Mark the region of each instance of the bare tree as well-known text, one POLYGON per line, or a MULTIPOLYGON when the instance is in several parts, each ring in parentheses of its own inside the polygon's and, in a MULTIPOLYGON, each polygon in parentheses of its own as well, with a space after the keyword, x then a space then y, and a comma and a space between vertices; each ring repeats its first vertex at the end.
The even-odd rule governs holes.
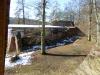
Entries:
POLYGON ((65 15, 65 19, 69 20, 70 21, 74 21, 75 16, 76 12, 74 2, 77 2, 75 1, 71 1, 67 2, 67 4, 65 6, 64 12, 65 11, 66 12, 65 15), (67 15, 66 16, 66 14, 67 14, 67 15))
POLYGON ((22 10, 23 14, 23 24, 25 24, 25 0, 22 0, 22 6, 23 12, 22 10))
POLYGON ((93 4, 93 0, 89 0, 89 30, 88 35, 88 39, 90 42, 92 37, 91 33, 92 29, 91 31, 92 20, 92 16, 93 4))
MULTIPOLYGON (((35 3, 35 8, 36 16, 37 20, 43 21, 42 20, 42 12, 43 4, 42 6, 41 0, 36 2, 35 3)), ((48 8, 49 0, 48 0, 46 1, 45 2, 45 13, 48 8)), ((44 16, 47 17, 47 14, 44 16)))
POLYGON ((24 1, 26 0, 17 0, 17 5, 15 14, 18 20, 18 25, 20 21, 21 13, 23 16, 23 24, 25 24, 25 5, 24 7, 25 3, 24 1))
POLYGON ((20 5, 19 6, 20 0, 17 0, 17 5, 15 13, 15 15, 17 19, 17 23, 20 24, 20 18, 22 9, 20 5))
POLYGON ((26 4, 25 0, 17 0, 17 5, 15 13, 16 17, 18 20, 17 24, 18 23, 19 24, 21 16, 22 18, 22 23, 25 24, 25 19, 27 15, 26 13, 26 9, 31 9, 29 8, 30 6, 26 4))
POLYGON ((41 1, 42 5, 42 25, 41 38, 41 48, 43 56, 45 53, 46 55, 45 48, 45 12, 46 4, 46 0, 41 0, 42 2, 41 1))
POLYGON ((35 8, 37 12, 36 13, 36 17, 38 20, 42 20, 42 3, 41 2, 37 2, 35 8))
POLYGON ((49 17, 51 22, 55 20, 60 20, 60 16, 62 16, 58 14, 60 14, 60 7, 58 6, 60 6, 56 0, 55 3, 54 1, 51 9, 51 12, 49 17))
POLYGON ((82 3, 85 1, 80 0, 76 0, 77 4, 76 9, 77 7, 77 16, 76 14, 77 18, 77 24, 80 25, 81 17, 81 13, 82 3))
POLYGON ((96 20, 97 30, 97 40, 96 38, 97 42, 97 46, 99 46, 100 44, 100 29, 99 18, 97 5, 96 0, 93 0, 94 9, 95 13, 96 20))

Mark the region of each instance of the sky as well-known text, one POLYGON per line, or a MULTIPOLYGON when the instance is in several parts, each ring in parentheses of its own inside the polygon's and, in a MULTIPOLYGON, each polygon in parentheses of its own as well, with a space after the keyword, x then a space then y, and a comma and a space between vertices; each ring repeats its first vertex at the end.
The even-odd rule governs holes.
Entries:
MULTIPOLYGON (((17 4, 16 3, 17 0, 11 0, 10 9, 10 17, 15 17, 15 12, 17 4)), ((55 1, 59 2, 57 3, 61 5, 59 6, 63 9, 65 3, 69 2, 71 0, 50 0, 51 4, 55 1)), ((29 11, 30 16, 31 20, 33 18, 34 20, 35 16, 35 12, 29 11)), ((28 2, 26 3, 31 2, 32 3, 34 1, 38 1, 36 0, 24 0, 28 2)), ((33 5, 34 7, 34 4, 33 5)))

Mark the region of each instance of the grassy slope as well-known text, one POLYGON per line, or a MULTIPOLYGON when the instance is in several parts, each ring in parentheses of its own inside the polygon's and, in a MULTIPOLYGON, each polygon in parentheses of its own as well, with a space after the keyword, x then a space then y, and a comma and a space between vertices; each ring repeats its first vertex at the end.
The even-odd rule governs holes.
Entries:
POLYGON ((68 75, 100 75, 100 48, 98 48, 94 46, 92 50, 85 59, 75 71, 72 71, 74 72, 68 75))

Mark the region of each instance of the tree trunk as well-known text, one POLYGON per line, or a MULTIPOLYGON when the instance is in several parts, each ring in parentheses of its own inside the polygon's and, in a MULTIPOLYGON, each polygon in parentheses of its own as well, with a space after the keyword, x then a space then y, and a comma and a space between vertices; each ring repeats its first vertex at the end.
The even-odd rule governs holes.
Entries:
POLYGON ((98 11, 96 5, 96 0, 93 0, 94 6, 95 15, 96 19, 97 31, 97 37, 96 42, 97 40, 97 46, 99 46, 100 44, 100 27, 99 20, 98 11))
POLYGON ((45 11, 46 1, 44 0, 42 0, 43 5, 42 10, 42 24, 41 37, 41 50, 43 55, 46 54, 45 49, 45 11))
POLYGON ((93 4, 92 6, 93 2, 94 1, 90 0, 89 3, 89 29, 88 36, 88 40, 91 41, 92 35, 91 36, 91 31, 92 19, 92 10, 93 6, 92 8, 93 4))
POLYGON ((81 20, 80 21, 81 17, 81 10, 80 12, 81 8, 81 5, 80 7, 81 1, 79 0, 79 4, 77 5, 79 5, 78 12, 78 22, 77 22, 79 27, 80 23, 80 22, 81 20))
POLYGON ((24 0, 22 0, 22 4, 23 12, 23 24, 25 24, 25 9, 23 8, 25 8, 24 4, 24 0))

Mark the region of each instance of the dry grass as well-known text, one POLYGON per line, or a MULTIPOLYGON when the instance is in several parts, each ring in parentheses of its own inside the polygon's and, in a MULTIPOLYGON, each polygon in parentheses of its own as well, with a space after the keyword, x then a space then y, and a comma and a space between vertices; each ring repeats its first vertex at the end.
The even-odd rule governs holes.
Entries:
POLYGON ((80 65, 74 72, 69 75, 100 75, 100 53, 99 56, 94 55, 96 56, 89 56, 91 55, 87 56, 87 57, 80 65))
POLYGON ((6 71, 7 75, 65 75, 67 72, 67 74, 75 70, 82 61, 84 58, 85 57, 76 57, 72 58, 74 57, 70 57, 56 56, 51 56, 45 55, 47 56, 43 56, 39 54, 38 54, 36 58, 34 60, 32 64, 33 65, 27 66, 19 66, 13 69, 7 70, 6 71))
POLYGON ((83 37, 77 40, 73 43, 68 45, 58 47, 50 49, 49 51, 48 49, 48 53, 55 53, 59 54, 72 55, 87 55, 90 51, 94 44, 95 43, 87 41, 87 37, 83 37))
POLYGON ((24 66, 20 66, 20 65, 17 67, 11 69, 7 69, 5 72, 5 75, 68 75, 77 69, 80 64, 82 63, 85 58, 85 56, 75 56, 76 55, 84 55, 88 54, 91 49, 93 45, 93 43, 87 41, 86 37, 82 38, 81 38, 76 41, 72 44, 67 45, 54 48, 47 50, 47 53, 49 54, 45 55, 41 55, 40 51, 38 51, 33 55, 34 57, 34 59, 32 59, 32 65, 24 66), (74 56, 70 56, 70 55, 74 55, 74 56))

